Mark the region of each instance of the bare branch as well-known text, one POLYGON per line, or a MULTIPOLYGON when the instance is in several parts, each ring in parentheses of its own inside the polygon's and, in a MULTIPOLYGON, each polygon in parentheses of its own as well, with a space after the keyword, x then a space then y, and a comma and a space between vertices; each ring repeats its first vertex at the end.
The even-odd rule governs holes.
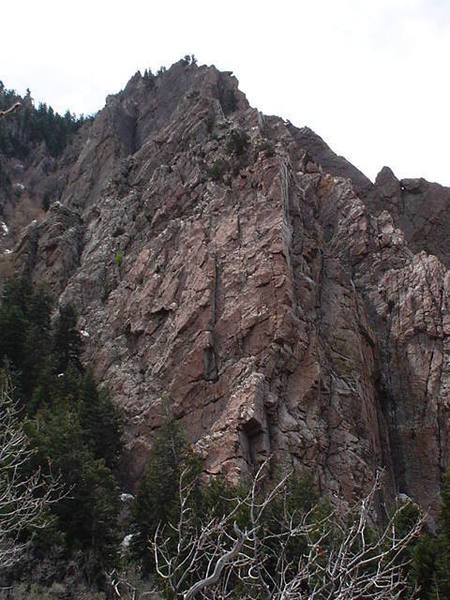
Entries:
POLYGON ((5 569, 10 567, 16 563, 29 543, 23 540, 23 531, 46 528, 51 520, 47 510, 48 506, 62 498, 61 488, 57 479, 50 477, 43 477, 39 469, 28 475, 24 475, 24 467, 28 464, 34 453, 24 432, 18 416, 17 407, 11 397, 11 385, 7 378, 0 374, 0 560, 0 568, 5 569))
POLYGON ((195 520, 189 501, 194 483, 185 484, 186 471, 182 473, 179 483, 179 499, 180 509, 178 521, 168 527, 158 526, 152 544, 157 573, 172 596, 190 600, 196 597, 225 600, 236 595, 235 585, 240 585, 244 591, 239 593, 245 598, 262 597, 274 600, 352 600, 359 598, 370 600, 399 599, 407 586, 404 568, 408 562, 407 546, 419 535, 424 522, 424 516, 419 514, 417 520, 407 532, 400 536, 395 524, 398 516, 405 507, 398 507, 386 527, 377 529, 373 523, 375 498, 382 482, 383 472, 378 472, 371 490, 359 503, 343 512, 333 511, 321 518, 315 507, 307 512, 289 511, 286 501, 288 474, 270 491, 263 493, 260 489, 267 460, 257 472, 247 495, 233 498, 229 513, 219 518, 213 517, 199 525, 195 520), (240 511, 249 515, 249 529, 242 532, 237 525, 235 515, 240 511), (267 510, 277 499, 281 499, 282 510, 271 512, 270 520, 266 519, 267 510))
POLYGON ((17 102, 9 108, 5 110, 0 110, 0 119, 14 112, 20 107, 21 107, 21 103, 19 102, 17 102))
POLYGON ((215 565, 214 572, 210 576, 203 579, 194 584, 183 596, 184 600, 189 600, 205 588, 215 585, 218 581, 226 564, 232 561, 238 555, 248 534, 241 532, 235 521, 234 525, 234 529, 238 537, 237 538, 232 548, 218 559, 215 565))

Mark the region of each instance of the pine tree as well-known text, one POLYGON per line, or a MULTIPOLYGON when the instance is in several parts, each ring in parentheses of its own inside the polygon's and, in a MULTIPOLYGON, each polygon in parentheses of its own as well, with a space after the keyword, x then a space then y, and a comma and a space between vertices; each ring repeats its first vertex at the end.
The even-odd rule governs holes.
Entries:
POLYGON ((52 508, 58 520, 58 528, 62 532, 68 549, 72 552, 78 550, 90 551, 101 566, 111 566, 117 558, 118 536, 117 522, 119 511, 119 502, 117 486, 111 470, 107 467, 104 460, 95 458, 86 442, 76 405, 69 401, 61 401, 50 408, 43 409, 37 413, 35 420, 27 423, 27 430, 38 450, 35 460, 43 470, 48 469, 50 464, 52 472, 60 475, 68 494, 52 508))
POLYGON ((88 369, 81 383, 80 390, 80 421, 85 437, 86 442, 96 459, 103 458, 108 467, 116 468, 122 448, 121 438, 122 434, 122 428, 116 411, 106 391, 98 391, 92 371, 88 369))
POLYGON ((56 366, 58 373, 64 373, 70 364, 81 370, 80 356, 81 350, 81 338, 76 326, 77 324, 77 316, 75 308, 70 303, 60 308, 59 316, 55 324, 54 343, 54 352, 57 359, 57 364, 56 366))
POLYGON ((78 318, 72 305, 63 306, 52 330, 50 316, 52 304, 51 298, 42 290, 33 290, 26 280, 11 280, 5 287, 0 306, 0 357, 10 364, 9 372, 23 401, 21 415, 28 415, 25 427, 36 453, 30 453, 29 472, 59 475, 67 493, 50 507, 56 522, 51 536, 47 529, 45 537, 38 540, 39 549, 49 548, 56 540, 63 543, 69 553, 86 552, 92 565, 99 571, 114 564, 117 557, 119 500, 116 482, 111 468, 117 468, 121 447, 121 429, 117 414, 106 392, 98 392, 92 372, 84 374, 80 360, 81 342, 76 326, 78 318))
POLYGON ((450 597, 450 470, 444 475, 441 487, 441 507, 436 536, 426 532, 422 534, 412 550, 412 575, 413 585, 420 587, 420 600, 437 600, 450 597))
POLYGON ((192 453, 182 435, 176 421, 172 418, 168 418, 164 423, 154 441, 147 465, 137 493, 133 509, 133 517, 135 533, 133 541, 133 553, 142 561, 144 570, 148 572, 153 568, 153 559, 148 550, 149 542, 153 537, 158 525, 176 522, 179 510, 179 489, 181 473, 185 472, 184 480, 186 484, 190 481, 194 481, 200 471, 200 463, 192 453))
POLYGON ((50 343, 51 333, 50 316, 52 301, 47 293, 38 289, 33 291, 26 279, 13 279, 7 283, 4 290, 0 307, 0 330, 2 334, 0 338, 0 359, 8 364, 11 375, 14 374, 14 385, 20 393, 21 403, 29 409, 34 389, 42 380, 42 375, 50 358, 48 350, 50 343))
POLYGON ((437 537, 437 554, 435 563, 436 567, 436 572, 432 598, 436 600, 440 598, 450 598, 450 469, 444 476, 441 487, 441 505, 439 529, 437 537))

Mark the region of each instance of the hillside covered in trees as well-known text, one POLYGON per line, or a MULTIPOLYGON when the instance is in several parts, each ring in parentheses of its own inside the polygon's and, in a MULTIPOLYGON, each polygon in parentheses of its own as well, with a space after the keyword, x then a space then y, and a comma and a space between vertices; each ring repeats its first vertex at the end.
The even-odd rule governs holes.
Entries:
POLYGON ((5 157, 23 159, 27 157, 36 145, 44 143, 47 150, 52 157, 56 157, 60 155, 76 131, 82 126, 86 119, 82 114, 79 118, 68 111, 62 116, 55 112, 51 106, 41 103, 36 107, 28 89, 26 97, 22 97, 13 90, 5 88, 4 84, 0 80, 0 110, 6 110, 16 103, 20 103, 20 111, 16 111, 5 119, 0 120, 0 152, 5 157))

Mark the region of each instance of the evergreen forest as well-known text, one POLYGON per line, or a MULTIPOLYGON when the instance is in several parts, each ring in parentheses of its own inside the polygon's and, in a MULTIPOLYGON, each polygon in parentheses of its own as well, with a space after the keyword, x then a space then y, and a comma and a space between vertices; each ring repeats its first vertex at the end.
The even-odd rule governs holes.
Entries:
POLYGON ((21 102, 21 110, 11 114, 7 119, 0 120, 0 153, 6 157, 12 157, 22 160, 26 158, 33 147, 43 143, 51 156, 56 157, 60 155, 76 131, 89 119, 82 115, 78 117, 67 110, 63 117, 54 111, 52 107, 40 102, 35 108, 29 89, 26 96, 22 98, 13 90, 5 88, 4 84, 0 80, 0 110, 8 109, 16 102, 21 102))

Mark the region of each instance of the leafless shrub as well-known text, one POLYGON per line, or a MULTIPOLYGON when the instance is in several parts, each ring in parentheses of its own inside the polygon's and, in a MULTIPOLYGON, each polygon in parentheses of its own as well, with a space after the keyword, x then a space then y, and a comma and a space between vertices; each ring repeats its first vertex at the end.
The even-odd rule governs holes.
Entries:
MULTIPOLYGON (((321 517, 315 508, 300 517, 287 509, 288 504, 284 501, 290 474, 283 478, 273 489, 262 496, 258 493, 266 466, 265 462, 258 471, 248 492, 243 498, 237 496, 230 501, 230 510, 222 516, 213 516, 199 525, 189 500, 194 488, 193 482, 185 483, 186 471, 181 474, 179 485, 179 517, 176 523, 158 527, 149 545, 153 554, 157 574, 167 597, 188 600, 195 598, 222 599, 235 598, 238 585, 240 599, 261 597, 277 600, 354 600, 358 598, 376 600, 400 598, 407 584, 404 568, 408 562, 408 545, 419 535, 425 518, 420 512, 414 524, 406 533, 398 533, 396 522, 407 504, 397 508, 386 526, 380 529, 373 525, 375 496, 381 485, 383 472, 378 472, 369 494, 344 514, 331 511, 321 517), (277 501, 276 522, 267 520, 265 513, 277 501), (238 527, 238 516, 243 510, 248 516, 248 527, 238 527), (292 557, 292 541, 301 540, 302 552, 292 557)), ((124 580, 116 572, 115 597, 134 599, 138 598, 124 580)))
POLYGON ((5 110, 0 110, 0 119, 1 119, 6 116, 13 113, 14 112, 21 106, 21 102, 17 102, 9 108, 5 110))
POLYGON ((24 432, 18 413, 17 404, 12 400, 10 383, 7 377, 0 373, 0 569, 7 569, 18 561, 28 545, 24 532, 45 528, 49 523, 50 519, 47 508, 63 496, 58 480, 52 477, 43 477, 39 469, 24 475, 34 453, 24 432))

